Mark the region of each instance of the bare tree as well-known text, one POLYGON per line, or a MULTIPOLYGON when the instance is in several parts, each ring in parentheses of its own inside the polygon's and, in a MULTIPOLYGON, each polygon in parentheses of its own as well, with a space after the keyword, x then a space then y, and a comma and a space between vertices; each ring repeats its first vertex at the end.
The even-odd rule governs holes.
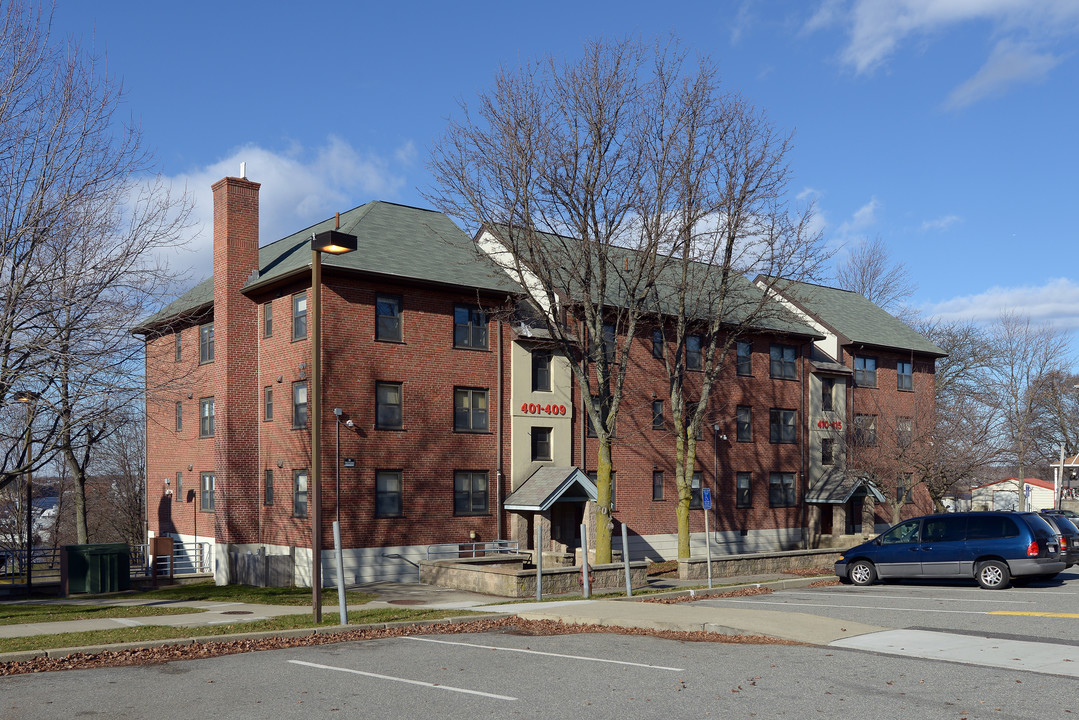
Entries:
POLYGON ((1063 446, 1065 454, 1070 456, 1079 452, 1079 376, 1062 368, 1050 374, 1035 401, 1038 409, 1035 414, 1033 436, 1040 456, 1044 458, 1056 457, 1063 446))
POLYGON ((1039 402, 1050 390, 1055 378, 1066 373, 1069 363, 1067 334, 1051 326, 1034 324, 1029 317, 1007 310, 1002 312, 989 334, 995 360, 987 372, 988 385, 993 391, 993 400, 1000 422, 997 432, 1004 458, 1017 466, 1019 509, 1026 509, 1022 481, 1027 469, 1044 458, 1037 438, 1039 402))
POLYGON ((131 412, 113 417, 116 428, 105 436, 94 467, 94 475, 104 482, 107 488, 100 499, 102 503, 100 525, 104 525, 106 534, 131 544, 145 543, 145 490, 143 482, 146 474, 145 461, 145 423, 141 414, 131 412))
POLYGON ((835 271, 837 286, 861 294, 872 302, 894 314, 902 314, 902 303, 914 294, 916 286, 910 278, 907 267, 902 263, 891 261, 886 245, 878 235, 872 239, 866 238, 853 248, 842 263, 837 266, 835 271))
MULTIPOLYGON (((15 462, 15 437, 7 437, 0 488, 28 467, 39 467, 56 452, 62 452, 74 474, 79 542, 86 542, 84 479, 94 445, 106 435, 109 415, 135 399, 141 383, 140 343, 130 335, 130 324, 157 305, 174 280, 161 251, 179 246, 190 206, 186 197, 174 197, 163 184, 146 179, 153 160, 143 148, 139 128, 119 123, 122 87, 102 72, 100 59, 83 51, 76 43, 54 43, 48 32, 48 20, 40 13, 15 2, 5 4, 0 29, 0 166, 0 241, 3 245, 3 296, 0 300, 0 407, 7 406, 13 392, 34 393, 34 453, 26 463, 15 462)), ((18 427, 10 417, 0 428, 18 427)))
POLYGON ((633 214, 649 191, 641 172, 643 158, 654 138, 648 135, 650 116, 661 109, 647 47, 635 41, 615 43, 588 42, 580 59, 563 61, 549 58, 497 75, 493 89, 480 94, 475 110, 462 102, 462 119, 452 121, 432 152, 430 167, 439 187, 427 196, 436 206, 485 232, 486 251, 519 283, 558 352, 568 358, 583 398, 583 407, 598 440, 597 476, 596 563, 611 561, 611 447, 626 374, 629 343, 617 343, 616 337, 633 338, 653 273, 654 248, 633 214))
POLYGON ((742 337, 755 332, 782 333, 799 327, 796 320, 773 298, 772 291, 784 291, 792 280, 814 279, 828 255, 821 246, 819 234, 811 230, 812 208, 793 209, 787 202, 789 138, 777 134, 763 114, 737 95, 721 92, 716 65, 703 60, 688 67, 684 55, 673 55, 657 65, 656 82, 663 111, 649 117, 648 134, 653 140, 642 164, 651 191, 635 211, 647 238, 646 248, 658 254, 653 262, 656 274, 648 295, 650 316, 668 351, 662 354, 671 405, 671 430, 675 443, 676 510, 679 558, 690 556, 689 518, 698 440, 709 411, 713 391, 723 372, 731 372, 730 349, 742 337), (751 284, 748 275, 757 274, 757 284, 751 284))

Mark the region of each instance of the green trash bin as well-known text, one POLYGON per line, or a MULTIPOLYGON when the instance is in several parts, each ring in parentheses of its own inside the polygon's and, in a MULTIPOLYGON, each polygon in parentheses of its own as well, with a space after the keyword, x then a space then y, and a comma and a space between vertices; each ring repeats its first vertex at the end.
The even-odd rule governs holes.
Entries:
POLYGON ((63 547, 67 556, 68 584, 68 593, 89 593, 93 594, 122 591, 130 588, 130 551, 127 543, 108 543, 104 544, 69 545, 63 547))

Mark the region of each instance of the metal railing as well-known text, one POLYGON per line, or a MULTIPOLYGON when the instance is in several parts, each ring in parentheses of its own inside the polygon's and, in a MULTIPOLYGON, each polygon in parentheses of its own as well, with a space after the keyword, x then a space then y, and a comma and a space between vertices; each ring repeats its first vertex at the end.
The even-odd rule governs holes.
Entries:
MULTIPOLYGON (((59 581, 60 575, 60 552, 51 548, 34 548, 32 552, 32 581, 46 583, 59 581)), ((26 584, 26 550, 22 548, 0 549, 0 583, 7 584, 26 584)))
POLYGON ((443 557, 471 558, 499 554, 517 554, 519 547, 519 541, 498 540, 497 541, 462 543, 450 543, 431 545, 427 547, 427 560, 443 557))
MULTIPOLYGON (((158 576, 194 574, 211 572, 211 565, 208 558, 210 543, 173 543, 173 556, 156 556, 156 571, 158 576)), ((150 577, 151 571, 148 556, 148 545, 131 545, 131 557, 130 568, 132 577, 150 577)))

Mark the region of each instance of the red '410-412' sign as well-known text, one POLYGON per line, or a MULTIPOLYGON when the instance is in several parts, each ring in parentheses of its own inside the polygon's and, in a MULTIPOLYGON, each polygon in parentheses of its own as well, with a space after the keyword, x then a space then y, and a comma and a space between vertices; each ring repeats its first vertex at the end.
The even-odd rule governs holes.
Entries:
POLYGON ((829 429, 842 430, 842 421, 834 421, 820 420, 816 423, 818 428, 829 429))
POLYGON ((525 414, 567 415, 567 409, 565 405, 551 404, 523 403, 521 407, 521 412, 525 414))

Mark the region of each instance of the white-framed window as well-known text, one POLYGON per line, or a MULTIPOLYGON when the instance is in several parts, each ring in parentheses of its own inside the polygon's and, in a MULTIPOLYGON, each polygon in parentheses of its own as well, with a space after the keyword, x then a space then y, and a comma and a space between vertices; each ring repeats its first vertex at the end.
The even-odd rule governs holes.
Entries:
POLYGON ((214 397, 200 398, 200 420, 199 431, 200 437, 206 438, 215 436, 215 406, 214 397))
POLYGON ((200 490, 201 500, 200 509, 204 512, 210 512, 214 511, 215 505, 215 476, 214 472, 202 472, 200 476, 200 490))

